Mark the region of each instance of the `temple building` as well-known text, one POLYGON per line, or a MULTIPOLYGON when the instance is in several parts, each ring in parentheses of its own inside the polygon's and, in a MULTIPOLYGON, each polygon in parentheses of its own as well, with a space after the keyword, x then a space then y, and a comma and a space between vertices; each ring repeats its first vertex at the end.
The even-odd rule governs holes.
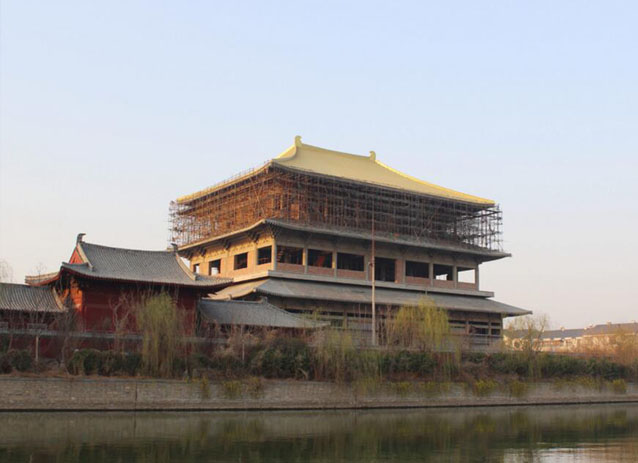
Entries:
POLYGON ((402 305, 419 303, 426 296, 448 312, 452 331, 473 345, 489 345, 502 339, 503 318, 530 312, 493 300, 494 294, 480 287, 480 264, 511 256, 502 249, 501 227, 502 213, 494 201, 434 185, 398 171, 377 160, 374 151, 368 156, 353 155, 308 145, 297 136, 293 145, 278 156, 262 165, 204 190, 182 197, 171 203, 172 240, 177 244, 180 255, 188 259, 194 273, 209 277, 232 278, 233 283, 204 300, 211 311, 217 301, 257 301, 267 297, 268 304, 296 314, 311 314, 335 326, 349 328, 364 342, 371 339, 372 323, 382 343, 385 320, 402 305))
POLYGON ((171 295, 177 308, 183 312, 188 334, 195 334, 198 323, 198 304, 202 296, 212 293, 230 284, 231 280, 215 276, 204 276, 193 273, 174 250, 149 251, 113 247, 84 242, 84 234, 79 234, 68 262, 63 262, 58 271, 48 274, 25 277, 28 287, 22 289, 33 299, 38 290, 48 294, 52 292, 61 310, 75 310, 80 326, 75 329, 102 332, 113 332, 118 324, 126 323, 123 327, 135 331, 134 308, 146 297, 164 292, 171 295))

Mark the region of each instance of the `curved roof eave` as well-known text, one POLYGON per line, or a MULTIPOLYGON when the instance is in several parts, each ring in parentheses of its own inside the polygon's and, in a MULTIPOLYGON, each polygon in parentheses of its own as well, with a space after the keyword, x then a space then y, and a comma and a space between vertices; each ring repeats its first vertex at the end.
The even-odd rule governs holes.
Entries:
POLYGON ((260 166, 240 173, 235 176, 209 187, 188 195, 181 196, 176 200, 176 204, 185 204, 204 197, 214 192, 258 173, 273 165, 305 173, 319 175, 387 188, 443 199, 468 203, 486 207, 495 206, 496 202, 492 200, 464 193, 421 180, 391 167, 376 159, 376 155, 372 150, 369 157, 331 150, 307 144, 301 143, 301 137, 297 136, 294 144, 274 158, 260 166))

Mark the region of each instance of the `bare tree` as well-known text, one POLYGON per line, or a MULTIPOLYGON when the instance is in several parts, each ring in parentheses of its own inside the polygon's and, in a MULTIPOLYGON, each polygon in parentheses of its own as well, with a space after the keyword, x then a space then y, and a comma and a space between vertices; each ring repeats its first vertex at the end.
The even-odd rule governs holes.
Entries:
POLYGON ((542 339, 545 332, 549 326, 549 317, 545 314, 533 315, 528 315, 515 318, 506 325, 504 332, 505 343, 507 347, 527 354, 532 355, 538 352, 542 349, 542 339))
POLYGON ((135 312, 141 301, 149 297, 149 294, 136 294, 132 292, 121 293, 117 300, 110 303, 112 314, 112 320, 114 336, 114 341, 113 350, 122 352, 126 349, 122 338, 134 330, 136 321, 135 312))
POLYGON ((11 283, 13 280, 13 270, 11 266, 6 260, 2 259, 0 259, 0 282, 11 283))

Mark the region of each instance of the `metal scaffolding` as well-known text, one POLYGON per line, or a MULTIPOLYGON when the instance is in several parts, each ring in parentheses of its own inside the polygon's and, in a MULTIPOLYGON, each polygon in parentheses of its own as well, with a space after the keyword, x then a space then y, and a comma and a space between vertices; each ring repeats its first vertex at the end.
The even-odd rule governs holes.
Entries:
POLYGON ((357 182, 342 178, 319 175, 290 169, 271 163, 260 167, 196 194, 170 203, 170 241, 182 246, 204 241, 249 227, 264 219, 277 219, 307 226, 327 227, 344 230, 370 231, 373 218, 377 235, 426 243, 430 242, 447 243, 502 252, 502 214, 498 205, 486 205, 469 203, 415 193, 410 191, 357 182))

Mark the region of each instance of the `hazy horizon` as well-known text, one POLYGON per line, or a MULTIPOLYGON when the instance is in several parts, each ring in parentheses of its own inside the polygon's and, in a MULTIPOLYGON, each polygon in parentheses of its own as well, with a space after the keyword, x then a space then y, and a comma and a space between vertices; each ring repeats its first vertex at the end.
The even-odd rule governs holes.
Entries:
POLYGON ((165 249, 168 243, 168 207, 171 200, 206 187, 277 156, 300 134, 305 143, 360 155, 375 150, 379 161, 426 181, 497 201, 504 212, 504 249, 514 257, 481 265, 481 289, 494 291, 496 300, 548 315, 554 327, 638 320, 637 284, 638 228, 638 59, 638 5, 632 2, 495 2, 488 5, 475 2, 353 2, 263 3, 47 2, 0 0, 0 256, 13 270, 13 282, 22 282, 25 274, 55 271, 70 257, 77 233, 84 232, 88 242, 132 248, 165 249))

